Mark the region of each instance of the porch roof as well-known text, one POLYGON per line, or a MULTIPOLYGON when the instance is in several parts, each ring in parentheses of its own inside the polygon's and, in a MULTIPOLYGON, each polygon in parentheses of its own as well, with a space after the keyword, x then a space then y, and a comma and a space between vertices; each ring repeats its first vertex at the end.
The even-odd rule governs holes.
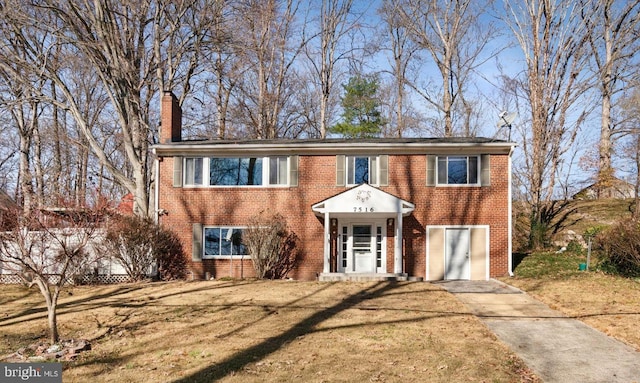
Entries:
POLYGON ((361 184, 322 201, 312 205, 312 209, 316 214, 321 215, 327 213, 349 213, 354 214, 367 213, 380 214, 378 213, 395 214, 401 213, 405 217, 414 211, 415 205, 370 185, 366 184, 361 184))

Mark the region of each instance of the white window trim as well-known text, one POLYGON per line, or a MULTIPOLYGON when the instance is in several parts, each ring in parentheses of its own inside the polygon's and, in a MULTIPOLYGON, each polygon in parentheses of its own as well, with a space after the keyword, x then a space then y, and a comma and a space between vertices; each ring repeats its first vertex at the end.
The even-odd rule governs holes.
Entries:
POLYGON ((216 225, 204 225, 202 229, 202 260, 212 260, 235 259, 251 259, 250 254, 216 255, 206 255, 206 237, 205 233, 206 229, 229 229, 233 230, 235 229, 246 230, 248 227, 244 226, 216 225))
POLYGON ((184 157, 183 164, 183 188, 264 188, 290 188, 291 156, 277 156, 254 157, 224 156, 200 157, 184 157), (209 185, 210 180, 209 171, 211 158, 258 158, 262 159, 262 185, 209 185), (287 167, 286 176, 287 180, 286 184, 269 184, 270 174, 270 157, 287 157, 287 167), (189 158, 203 158, 203 183, 200 185, 187 183, 187 172, 186 163, 189 158))
MULTIPOLYGON (((482 187, 481 172, 482 167, 481 162, 481 155, 455 155, 440 155, 436 156, 434 172, 435 172, 435 186, 440 187, 482 187), (439 173, 438 175, 439 168, 438 163, 440 158, 445 158, 454 157, 466 157, 467 159, 471 157, 477 157, 477 183, 456 184, 442 183, 439 182, 439 173)), ((467 161, 467 169, 468 167, 468 159, 467 161)))

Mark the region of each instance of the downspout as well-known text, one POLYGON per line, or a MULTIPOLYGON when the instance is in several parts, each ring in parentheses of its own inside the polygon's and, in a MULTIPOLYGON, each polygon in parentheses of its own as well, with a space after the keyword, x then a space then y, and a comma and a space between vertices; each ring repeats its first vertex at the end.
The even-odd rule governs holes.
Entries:
POLYGON ((152 153, 156 154, 155 163, 155 177, 154 184, 155 182, 154 199, 154 221, 158 226, 159 222, 159 218, 160 214, 159 209, 159 188, 160 184, 159 180, 160 174, 159 172, 160 168, 159 163, 159 159, 154 148, 152 153))
POLYGON ((513 268, 513 260, 512 237, 513 226, 512 207, 512 155, 514 151, 514 147, 512 146, 509 152, 508 161, 508 250, 508 272, 510 277, 514 277, 513 268))

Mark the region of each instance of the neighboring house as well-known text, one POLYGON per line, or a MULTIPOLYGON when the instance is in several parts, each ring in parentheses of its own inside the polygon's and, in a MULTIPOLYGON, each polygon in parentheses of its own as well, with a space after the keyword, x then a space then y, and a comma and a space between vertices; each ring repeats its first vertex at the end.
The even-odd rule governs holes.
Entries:
POLYGON ((253 268, 240 238, 251 217, 263 211, 282 214, 299 238, 300 260, 288 276, 300 280, 326 279, 335 276, 385 276, 433 280, 452 279, 484 280, 511 273, 511 155, 514 143, 483 138, 416 138, 273 140, 231 140, 181 141, 181 112, 173 95, 167 91, 163 96, 161 142, 154 147, 157 159, 156 209, 160 223, 176 231, 183 243, 193 278, 251 276, 253 268))
POLYGON ((636 193, 634 185, 618 178, 614 178, 608 182, 608 185, 592 184, 584 188, 572 196, 573 199, 582 200, 586 199, 591 200, 605 198, 621 199, 634 198, 636 193))
POLYGON ((18 204, 4 191, 0 189, 0 231, 5 231, 12 230, 15 226, 16 222, 15 217, 20 208, 18 204))

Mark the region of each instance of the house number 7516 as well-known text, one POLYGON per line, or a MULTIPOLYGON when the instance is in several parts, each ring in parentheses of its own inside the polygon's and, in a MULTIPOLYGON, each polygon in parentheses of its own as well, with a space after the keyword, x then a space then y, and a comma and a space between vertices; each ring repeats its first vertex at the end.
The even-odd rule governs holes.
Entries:
POLYGON ((372 207, 353 207, 353 211, 356 212, 374 212, 374 208, 372 207))

